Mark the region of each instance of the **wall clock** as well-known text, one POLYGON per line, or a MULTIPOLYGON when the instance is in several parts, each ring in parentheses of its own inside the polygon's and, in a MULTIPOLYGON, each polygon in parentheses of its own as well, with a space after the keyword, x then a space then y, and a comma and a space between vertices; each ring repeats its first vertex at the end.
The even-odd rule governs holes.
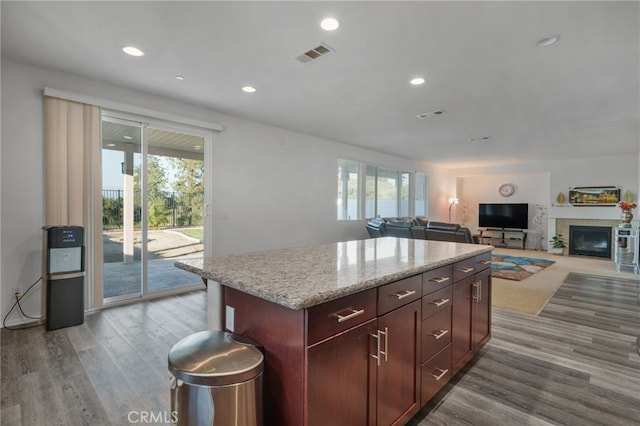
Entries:
POLYGON ((499 193, 504 197, 508 197, 512 195, 515 191, 514 185, 509 183, 505 183, 507 184, 502 184, 499 188, 499 193))

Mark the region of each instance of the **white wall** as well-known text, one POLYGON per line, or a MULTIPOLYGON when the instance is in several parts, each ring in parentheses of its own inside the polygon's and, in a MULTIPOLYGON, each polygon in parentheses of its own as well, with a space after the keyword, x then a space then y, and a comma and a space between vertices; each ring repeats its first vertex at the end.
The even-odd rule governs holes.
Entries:
MULTIPOLYGON (((623 195, 628 190, 632 192, 637 200, 640 192, 639 179, 639 160, 637 156, 613 155, 595 158, 578 158, 567 160, 555 160, 535 161, 501 166, 460 169, 451 169, 441 176, 448 182, 440 182, 440 186, 449 187, 454 186, 456 195, 461 201, 460 205, 454 207, 456 221, 465 224, 473 229, 477 228, 477 202, 525 202, 530 204, 530 224, 538 205, 549 217, 579 217, 605 219, 618 219, 621 213, 617 207, 572 207, 567 204, 556 208, 558 192, 563 192, 568 200, 568 189, 572 187, 585 186, 619 186, 623 195), (503 183, 513 183, 516 189, 513 196, 504 198, 499 195, 498 188, 503 183)), ((549 234, 534 237, 542 240, 542 248, 546 247, 549 234)), ((533 241, 527 243, 528 248, 534 248, 533 241)))
MULTIPOLYGON (((318 138, 230 116, 189 104, 54 72, 3 62, 1 80, 2 104, 1 156, 0 251, 0 299, 3 317, 12 303, 14 287, 23 290, 41 275, 41 230, 44 216, 43 171, 43 113, 42 90, 45 86, 200 120, 221 123, 225 130, 214 137, 213 195, 214 233, 213 254, 219 254, 365 238, 364 222, 339 222, 335 221, 336 158, 343 157, 401 169, 423 171, 429 176, 429 219, 444 221, 448 220, 448 198, 454 196, 460 198, 463 204, 454 208, 451 215, 459 221, 465 197, 496 197, 499 184, 508 181, 516 185, 516 194, 508 200, 552 205, 559 191, 574 186, 618 185, 637 195, 640 191, 639 156, 613 156, 602 158, 539 161, 505 166, 460 169, 444 169, 328 140, 318 138)), ((40 293, 36 292, 27 302, 27 313, 38 315, 40 308, 40 293)), ((596 207, 574 207, 585 209, 603 209, 596 207)))
MULTIPOLYGON (((44 221, 43 164, 43 109, 42 90, 45 86, 195 119, 221 123, 225 129, 214 136, 213 193, 214 236, 213 253, 220 254, 341 241, 367 237, 363 222, 336 222, 336 169, 339 156, 405 170, 420 170, 419 162, 383 154, 337 142, 318 138, 222 114, 192 105, 51 71, 2 62, 2 127, 1 190, 2 197, 0 221, 2 265, 0 289, 4 317, 12 303, 14 287, 23 291, 41 275, 42 233, 40 229, 44 221)), ((41 295, 38 290, 25 302, 27 313, 39 316, 41 295)))

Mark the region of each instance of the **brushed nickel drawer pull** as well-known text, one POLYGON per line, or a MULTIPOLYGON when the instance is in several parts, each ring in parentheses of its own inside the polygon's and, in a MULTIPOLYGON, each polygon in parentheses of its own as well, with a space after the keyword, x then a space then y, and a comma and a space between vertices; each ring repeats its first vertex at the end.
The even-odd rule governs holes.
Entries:
POLYGON ((396 296, 398 300, 400 300, 407 297, 412 295, 416 293, 416 291, 412 290, 403 290, 393 294, 393 296, 396 296))
POLYGON ((340 323, 356 317, 365 313, 364 309, 358 310, 352 309, 354 308, 350 308, 348 309, 352 312, 351 313, 347 315, 342 316, 344 315, 337 314, 338 319, 336 321, 340 323))
POLYGON ((384 359, 386 363, 388 360, 388 329, 389 328, 385 327, 384 331, 378 331, 378 333, 385 336, 384 351, 380 351, 380 353, 384 355, 384 359))
POLYGON ((474 271, 474 268, 472 267, 467 267, 459 269, 460 272, 467 273, 474 271))
POLYGON ((437 368, 436 370, 437 370, 441 373, 437 375, 433 373, 431 373, 429 374, 437 380, 435 381, 438 381, 444 377, 447 374, 449 370, 447 369, 442 370, 444 369, 437 368))
POLYGON ((449 277, 436 277, 429 280, 438 283, 442 283, 447 281, 451 278, 449 277))
POLYGON ((439 307, 446 304, 450 302, 450 299, 438 299, 431 302, 431 303, 435 305, 437 307, 439 307))
POLYGON ((472 297, 477 303, 481 302, 481 286, 482 282, 480 281, 476 281, 478 282, 473 283, 473 288, 474 288, 472 297))
POLYGON ((480 263, 484 265, 489 265, 491 264, 491 260, 485 260, 480 263))
POLYGON ((433 335, 437 341, 438 340, 447 334, 448 334, 449 331, 447 330, 443 330, 441 329, 436 332, 432 333, 432 337, 433 335))
POLYGON ((380 340, 380 330, 377 330, 376 334, 370 334, 370 336, 376 339, 376 353, 375 355, 371 354, 372 358, 376 359, 376 364, 379 368, 380 364, 381 345, 380 340))

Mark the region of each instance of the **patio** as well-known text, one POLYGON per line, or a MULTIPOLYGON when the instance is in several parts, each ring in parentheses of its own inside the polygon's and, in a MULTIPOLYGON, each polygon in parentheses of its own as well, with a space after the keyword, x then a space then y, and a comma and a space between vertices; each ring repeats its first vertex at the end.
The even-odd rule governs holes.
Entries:
MULTIPOLYGON (((203 256, 203 243, 199 240, 187 236, 178 231, 170 230, 150 230, 147 234, 148 264, 148 288, 150 292, 174 288, 187 285, 202 284, 200 277, 174 267, 174 262, 180 259, 191 259, 203 256)), ((139 293, 141 289, 141 256, 142 248, 140 232, 134 233, 134 257, 132 262, 122 262, 123 252, 122 231, 104 231, 103 236, 104 266, 104 278, 103 293, 106 298, 139 293)))

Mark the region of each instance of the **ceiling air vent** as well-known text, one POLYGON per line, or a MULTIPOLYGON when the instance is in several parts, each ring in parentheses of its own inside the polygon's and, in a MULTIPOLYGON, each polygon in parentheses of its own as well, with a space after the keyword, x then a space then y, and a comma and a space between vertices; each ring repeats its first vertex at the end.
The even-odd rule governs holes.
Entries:
POLYGON ((487 141, 491 139, 491 136, 483 136, 485 137, 471 138, 468 140, 471 142, 480 142, 487 141))
POLYGON ((447 112, 443 110, 436 110, 436 111, 425 113, 423 113, 417 114, 417 117, 421 119, 425 119, 429 117, 440 115, 441 115, 447 112))
POLYGON ((308 63, 334 51, 333 49, 324 44, 320 44, 320 45, 309 50, 296 58, 299 62, 304 63, 308 63))

